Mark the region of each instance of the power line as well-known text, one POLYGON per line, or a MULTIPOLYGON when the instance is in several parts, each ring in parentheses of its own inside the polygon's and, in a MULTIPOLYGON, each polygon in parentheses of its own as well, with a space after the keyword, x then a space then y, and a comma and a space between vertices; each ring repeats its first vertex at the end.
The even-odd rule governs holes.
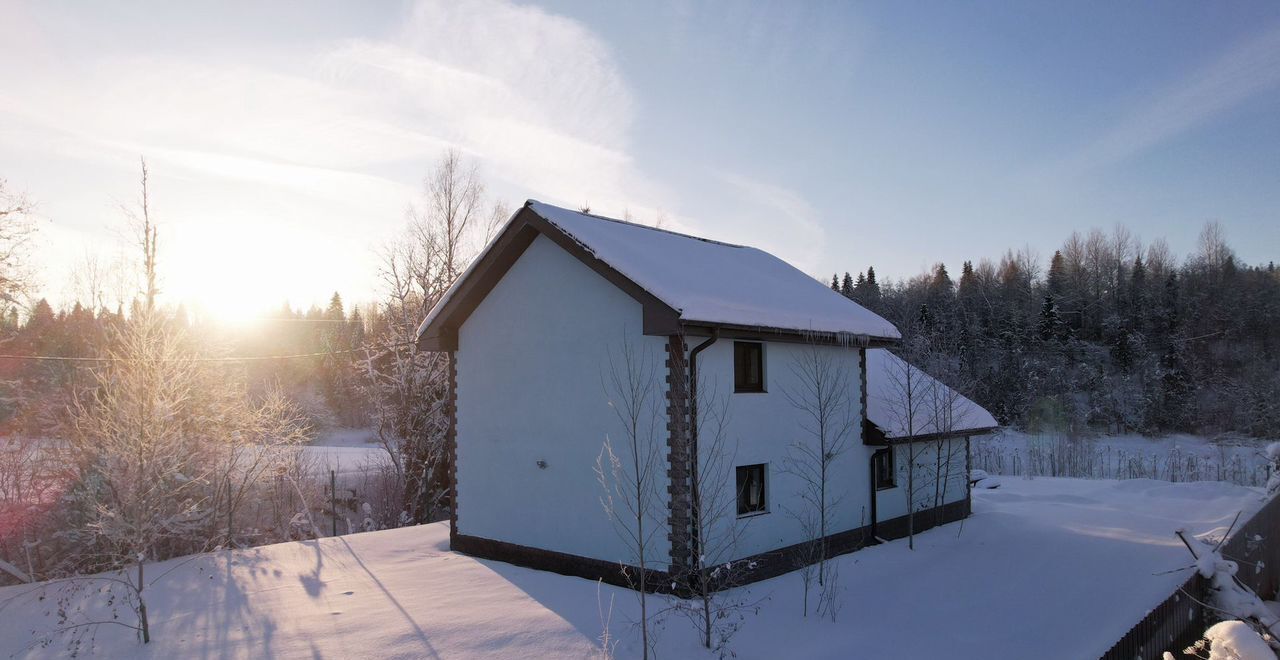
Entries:
MULTIPOLYGON (((190 362, 225 363, 294 359, 353 353, 366 349, 362 347, 352 349, 296 354, 259 356, 227 357, 165 358, 158 358, 153 360, 133 358, 30 355, 14 355, 6 354, 0 355, 0 359, 75 362, 101 363, 108 362, 144 362, 148 361, 169 362, 185 361, 190 362)), ((385 349, 412 346, 415 342, 403 342, 380 347, 380 349, 385 349)))

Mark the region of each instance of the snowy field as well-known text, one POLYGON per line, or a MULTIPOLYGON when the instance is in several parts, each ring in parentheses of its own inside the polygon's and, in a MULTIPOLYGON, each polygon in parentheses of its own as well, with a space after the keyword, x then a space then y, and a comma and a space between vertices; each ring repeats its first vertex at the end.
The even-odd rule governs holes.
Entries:
POLYGON ((1029 476, 1052 476, 1103 479, 1151 478, 1177 482, 1194 481, 1224 481, 1247 486, 1265 486, 1269 475, 1269 462, 1263 450, 1271 440, 1236 437, 1210 438, 1182 434, 1159 437, 1147 437, 1139 435, 1114 435, 1091 438, 1070 438, 1056 434, 1031 434, 1004 429, 994 435, 974 438, 972 444, 973 467, 994 474, 1029 476))
MULTIPOLYGON (((1122 481, 1003 477, 999 489, 976 491, 972 518, 921 534, 912 553, 901 540, 840 557, 843 606, 836 623, 800 616, 799 576, 785 575, 731 593, 730 597, 762 602, 729 646, 741 658, 1096 658, 1188 575, 1186 571, 1165 573, 1191 563, 1173 533, 1180 526, 1200 535, 1222 534, 1238 510, 1247 514, 1261 505, 1259 490, 1220 483, 1170 483, 1141 479, 1122 481)), ((151 567, 147 575, 161 576, 147 588, 154 642, 143 648, 128 629, 108 626, 97 631, 93 656, 160 658, 488 658, 598 657, 603 610, 613 603, 612 626, 617 658, 638 656, 632 624, 638 610, 632 593, 582 580, 471 558, 448 551, 448 526, 437 524, 198 556, 151 567)), ((55 625, 50 598, 40 602, 29 586, 0 589, 0 656, 64 657, 65 639, 39 649, 28 644, 55 625)), ((659 633, 659 657, 707 658, 684 619, 668 619, 659 633)))
POLYGON ((311 443, 303 447, 303 452, 312 472, 322 476, 327 475, 329 470, 334 470, 340 478, 356 476, 361 470, 386 458, 387 454, 377 439, 376 432, 371 429, 334 428, 321 431, 311 443))

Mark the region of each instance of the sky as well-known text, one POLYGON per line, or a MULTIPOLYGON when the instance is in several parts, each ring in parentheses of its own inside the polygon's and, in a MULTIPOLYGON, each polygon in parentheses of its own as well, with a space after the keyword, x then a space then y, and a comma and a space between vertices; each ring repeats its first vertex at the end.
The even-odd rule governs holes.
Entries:
POLYGON ((950 267, 1025 246, 1047 258, 1072 231, 1125 225, 1143 240, 1165 237, 1176 254, 1187 255, 1205 221, 1219 220, 1242 261, 1265 264, 1280 253, 1280 3, 1249 3, 952 3, 549 2, 541 5, 501 1, 85 3, 0 1, 0 178, 36 202, 39 239, 33 255, 43 293, 63 302, 75 294, 68 275, 90 255, 117 259, 123 242, 121 205, 136 200, 139 156, 150 164, 152 205, 160 224, 162 286, 168 299, 229 315, 324 303, 335 289, 352 301, 377 295, 377 251, 399 232, 429 170, 452 147, 478 166, 492 196, 515 208, 528 198, 634 219, 772 251, 817 278, 874 265, 880 277, 909 278, 941 260, 950 267))

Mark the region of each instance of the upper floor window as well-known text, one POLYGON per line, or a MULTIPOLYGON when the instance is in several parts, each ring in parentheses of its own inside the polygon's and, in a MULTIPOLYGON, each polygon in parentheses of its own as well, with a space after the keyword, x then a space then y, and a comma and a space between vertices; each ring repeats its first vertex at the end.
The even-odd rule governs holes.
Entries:
POLYGON ((735 392, 765 392, 764 371, 764 345, 759 342, 734 341, 734 372, 735 392))

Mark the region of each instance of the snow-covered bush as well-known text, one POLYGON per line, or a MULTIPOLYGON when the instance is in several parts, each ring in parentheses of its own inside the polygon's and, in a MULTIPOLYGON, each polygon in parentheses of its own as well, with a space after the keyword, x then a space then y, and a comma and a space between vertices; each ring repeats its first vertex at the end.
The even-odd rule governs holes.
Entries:
MULTIPOLYGON (((1229 620, 1217 623, 1204 631, 1203 638, 1184 651, 1184 654, 1208 660, 1273 660, 1277 657, 1272 648, 1257 631, 1242 621, 1229 620)), ((1176 660, 1172 653, 1164 652, 1164 660, 1176 660)))
MULTIPOLYGON (((1185 654, 1207 660, 1274 660, 1280 645, 1271 627, 1277 623, 1276 617, 1257 594, 1237 578, 1238 563, 1223 557, 1221 550, 1222 543, 1212 544, 1207 541, 1190 539, 1184 531, 1180 530, 1176 533, 1194 557, 1194 567, 1201 576, 1210 580, 1208 606, 1214 615, 1223 620, 1207 629, 1199 642, 1184 650, 1185 654)), ((1163 655, 1168 660, 1174 656, 1167 652, 1163 655)))
POLYGON ((1265 449, 1264 454, 1269 462, 1270 473, 1266 485, 1267 492, 1269 496, 1274 495, 1280 490, 1280 442, 1272 442, 1267 445, 1265 449))

